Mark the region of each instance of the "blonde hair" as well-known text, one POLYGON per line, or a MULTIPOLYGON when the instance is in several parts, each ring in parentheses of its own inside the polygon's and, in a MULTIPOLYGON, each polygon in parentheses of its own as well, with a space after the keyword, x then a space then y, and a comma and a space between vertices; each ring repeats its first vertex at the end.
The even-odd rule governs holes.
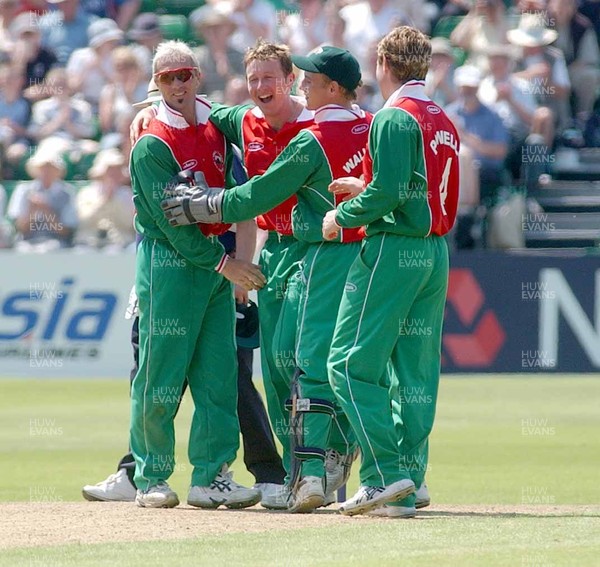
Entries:
POLYGON ((169 40, 171 41, 162 42, 157 46, 152 65, 153 73, 156 73, 159 66, 166 62, 174 64, 181 67, 189 65, 193 67, 199 68, 199 61, 189 46, 184 42, 177 40, 169 40))
POLYGON ((244 64, 246 68, 253 61, 260 61, 277 60, 279 61, 283 72, 286 77, 293 72, 293 67, 290 50, 287 45, 271 43, 259 38, 253 47, 248 48, 244 57, 244 64))
POLYGON ((412 79, 423 80, 427 73, 431 60, 431 43, 429 38, 418 29, 407 26, 400 26, 388 33, 379 43, 377 49, 377 56, 379 64, 385 60, 395 79, 402 83, 412 79))
POLYGON ((114 66, 117 67, 121 65, 129 67, 135 67, 140 68, 140 63, 133 50, 128 46, 119 46, 114 49, 111 54, 114 66))

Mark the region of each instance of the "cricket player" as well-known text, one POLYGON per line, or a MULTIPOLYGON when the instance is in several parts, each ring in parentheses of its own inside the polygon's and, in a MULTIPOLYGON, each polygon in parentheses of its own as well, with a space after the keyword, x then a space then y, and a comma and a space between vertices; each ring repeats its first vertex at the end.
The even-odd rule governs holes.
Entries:
MULTIPOLYGON (((322 222, 325 215, 342 197, 329 194, 328 187, 334 178, 361 173, 371 116, 353 104, 362 77, 358 62, 347 50, 324 45, 305 57, 291 56, 294 64, 306 72, 302 87, 306 95, 307 108, 315 111, 315 123, 295 136, 263 175, 231 190, 205 188, 166 200, 163 204, 167 217, 173 225, 187 224, 192 220, 206 222, 253 218, 295 195, 298 201, 292 215, 293 235, 306 245, 306 255, 302 263, 302 295, 297 322, 298 333, 295 360, 300 371, 298 391, 292 410, 300 416, 291 426, 295 442, 294 457, 302 463, 293 470, 290 512, 310 512, 325 503, 325 492, 333 489, 325 485, 325 462, 333 418, 341 431, 348 431, 347 421, 337 405, 327 378, 327 356, 347 273, 358 253, 363 233, 357 228, 341 231, 336 243, 327 243, 322 236, 322 222)), ((353 437, 346 440, 345 454, 352 454, 355 448, 353 437)))
MULTIPOLYGON (((269 233, 261 252, 259 264, 268 282, 259 290, 258 297, 262 369, 269 416, 272 427, 283 448, 283 464, 286 471, 290 472, 290 420, 285 405, 290 396, 290 384, 295 366, 296 326, 300 291, 299 270, 301 261, 306 253, 307 244, 292 235, 292 210, 297 200, 292 191, 290 199, 275 201, 276 206, 257 217, 257 225, 269 233)), ((302 130, 313 124, 314 113, 306 108, 301 98, 290 95, 295 78, 289 47, 259 40, 256 45, 248 50, 244 58, 248 90, 254 104, 230 107, 213 104, 210 119, 242 152, 245 166, 250 177, 263 174, 292 139, 302 130)), ((326 461, 329 486, 342 486, 348 478, 354 452, 348 453, 348 440, 353 435, 348 425, 337 424, 332 435, 326 461)), ((282 486, 270 499, 261 501, 264 506, 274 509, 288 509, 288 486, 282 486)), ((143 110, 132 124, 134 137, 138 126, 154 114, 153 110, 143 110)), ((328 502, 334 501, 334 497, 329 493, 328 502)))
MULTIPOLYGON (((253 349, 259 346, 240 335, 245 327, 246 318, 243 314, 252 313, 253 309, 248 307, 248 291, 236 284, 234 293, 236 304, 236 332, 238 371, 238 414, 244 450, 244 462, 247 469, 256 479, 254 487, 261 491, 261 500, 268 504, 272 494, 284 481, 286 474, 277 450, 265 407, 261 396, 255 387, 252 379, 253 349)), ((85 485, 82 489, 82 495, 86 500, 111 502, 136 500, 136 489, 134 485, 135 460, 130 451, 119 460, 116 473, 110 474, 105 480, 93 485, 85 485)), ((218 236, 227 254, 250 262, 254 255, 256 240, 256 224, 248 222, 236 225, 236 231, 230 230, 218 236)), ((132 288, 125 319, 133 319, 131 336, 134 364, 130 372, 130 382, 135 377, 139 364, 139 318, 135 288, 132 288)), ((248 178, 237 149, 233 147, 234 152, 231 172, 237 184, 244 183, 248 178)), ((133 107, 144 108, 161 99, 160 91, 152 78, 148 85, 148 97, 143 101, 135 103, 133 107)))
MULTIPOLYGON (((444 236, 454 225, 458 199, 458 163, 459 141, 455 128, 442 110, 424 94, 424 81, 431 57, 430 40, 417 29, 405 26, 395 29, 382 39, 377 48, 377 79, 386 102, 384 108, 376 114, 370 128, 367 154, 365 158, 365 189, 358 196, 340 204, 324 217, 323 236, 332 240, 345 230, 366 225, 366 235, 359 255, 349 271, 333 337, 328 364, 331 385, 358 438, 362 454, 359 491, 339 508, 343 514, 351 515, 369 512, 389 502, 399 501, 399 505, 385 507, 380 514, 401 517, 415 516, 414 487, 422 484, 427 466, 427 443, 434 419, 440 371, 442 325, 448 278, 448 252, 444 236), (419 392, 418 401, 405 401, 409 392, 419 392), (386 368, 391 367, 391 389, 386 368)), ((332 190, 349 189, 358 181, 340 180, 332 184, 332 190)))
POLYGON ((196 95, 200 82, 199 64, 188 46, 181 42, 173 41, 159 44, 153 60, 154 79, 163 97, 156 116, 133 148, 130 165, 136 215, 136 230, 144 237, 137 251, 135 286, 139 301, 140 365, 132 384, 130 446, 136 462, 135 483, 138 490, 135 502, 142 507, 175 507, 180 501, 167 482, 174 469, 174 417, 186 377, 195 406, 187 454, 193 467, 187 504, 204 508, 215 508, 223 504, 231 509, 251 506, 260 500, 260 491, 243 487, 233 481, 227 467, 235 458, 239 443, 239 425, 237 413, 237 376, 234 328, 235 315, 231 281, 249 289, 259 289, 265 282, 260 270, 249 262, 229 258, 215 236, 227 229, 226 225, 190 226, 176 230, 165 221, 159 204, 172 177, 185 168, 202 173, 210 183, 224 184, 230 156, 225 138, 209 121, 210 103, 196 95))

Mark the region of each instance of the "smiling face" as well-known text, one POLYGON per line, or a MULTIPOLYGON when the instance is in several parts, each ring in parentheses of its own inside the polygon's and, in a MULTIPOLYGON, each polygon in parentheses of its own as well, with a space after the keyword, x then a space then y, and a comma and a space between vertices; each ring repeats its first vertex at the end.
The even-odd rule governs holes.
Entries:
POLYGON ((246 68, 246 74, 248 89, 251 99, 261 110, 265 116, 274 116, 281 112, 284 107, 288 104, 292 86, 295 78, 293 72, 286 76, 282 68, 280 61, 276 59, 270 59, 266 60, 253 60, 249 62, 246 68))
POLYGON ((168 57, 156 67, 154 78, 166 104, 170 107, 180 112, 184 112, 186 108, 192 108, 195 103, 196 94, 200 84, 200 72, 191 59, 183 58, 170 62, 168 57))

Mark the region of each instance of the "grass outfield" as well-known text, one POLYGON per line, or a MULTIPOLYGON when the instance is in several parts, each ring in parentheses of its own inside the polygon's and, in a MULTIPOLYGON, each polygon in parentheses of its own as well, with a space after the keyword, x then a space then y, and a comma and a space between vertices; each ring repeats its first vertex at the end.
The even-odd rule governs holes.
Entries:
MULTIPOLYGON (((415 521, 391 521, 360 518, 331 522, 331 514, 321 516, 327 528, 305 527, 280 531, 266 526, 250 533, 211 534, 181 541, 148 541, 27 548, 18 546, 0 551, 0 565, 188 565, 392 565, 403 557, 439 565, 596 565, 600 556, 600 497, 598 487, 600 464, 600 376, 524 377, 481 376, 442 379, 436 426, 431 442, 428 482, 434 506, 415 521), (569 505, 594 505, 592 511, 578 513, 576 507, 560 508, 569 505), (503 505, 500 513, 493 507, 503 505)), ((81 485, 97 482, 112 472, 127 445, 128 413, 128 384, 126 380, 1 380, 0 404, 0 501, 35 504, 81 502, 81 485)), ((184 498, 191 470, 185 453, 192 401, 186 397, 177 420, 177 467, 170 484, 184 498)), ((254 482, 239 460, 234 466, 238 482, 254 482)), ((351 492, 357 487, 356 471, 348 485, 351 492)), ((228 518, 249 518, 251 513, 237 513, 228 518)), ((82 504, 93 513, 100 509, 93 504, 82 504)), ((134 515, 143 511, 127 508, 134 515)))

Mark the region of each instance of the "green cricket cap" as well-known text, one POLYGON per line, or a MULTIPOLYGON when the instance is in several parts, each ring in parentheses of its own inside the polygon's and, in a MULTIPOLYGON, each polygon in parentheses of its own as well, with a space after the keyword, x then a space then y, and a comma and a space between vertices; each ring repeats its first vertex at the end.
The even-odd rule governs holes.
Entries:
POLYGON ((360 66, 357 60, 348 50, 331 46, 323 46, 315 49, 306 56, 292 56, 292 62, 300 69, 311 72, 325 75, 350 91, 356 89, 361 80, 361 73, 360 66))

